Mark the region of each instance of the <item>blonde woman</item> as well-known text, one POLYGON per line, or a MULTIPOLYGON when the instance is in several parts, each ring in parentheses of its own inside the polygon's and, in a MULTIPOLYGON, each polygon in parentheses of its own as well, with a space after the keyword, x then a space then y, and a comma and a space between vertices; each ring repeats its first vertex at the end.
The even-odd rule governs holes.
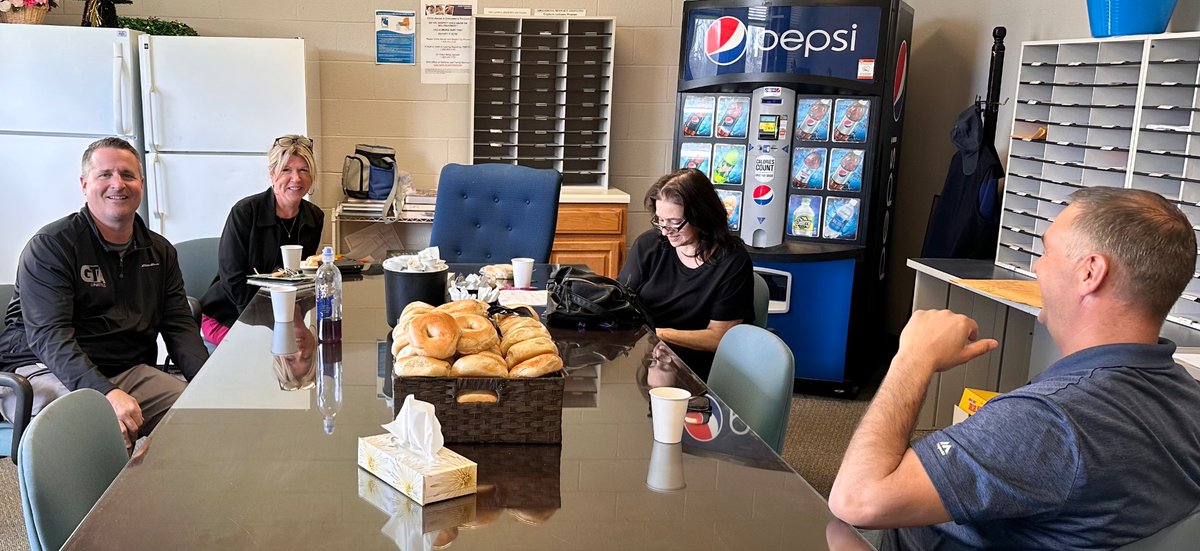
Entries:
POLYGON ((257 288, 247 283, 247 276, 256 273, 271 273, 282 266, 281 245, 302 245, 304 257, 315 254, 320 243, 324 214, 320 209, 304 198, 310 191, 317 172, 312 139, 294 134, 277 138, 268 152, 268 175, 271 185, 265 191, 243 198, 231 209, 221 237, 218 255, 219 270, 216 279, 201 299, 202 313, 201 333, 209 343, 218 344, 254 296, 257 288))

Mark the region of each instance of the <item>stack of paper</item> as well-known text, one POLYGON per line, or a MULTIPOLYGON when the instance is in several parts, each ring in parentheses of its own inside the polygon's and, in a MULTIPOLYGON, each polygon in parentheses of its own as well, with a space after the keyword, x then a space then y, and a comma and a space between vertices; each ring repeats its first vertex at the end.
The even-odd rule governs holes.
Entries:
POLYGON ((389 204, 387 200, 371 200, 348 198, 344 198, 343 202, 338 205, 339 213, 348 215, 367 216, 386 216, 388 211, 389 204))
POLYGON ((400 218, 422 218, 432 220, 434 216, 434 212, 436 203, 436 189, 434 190, 414 190, 407 193, 403 196, 399 214, 400 218))

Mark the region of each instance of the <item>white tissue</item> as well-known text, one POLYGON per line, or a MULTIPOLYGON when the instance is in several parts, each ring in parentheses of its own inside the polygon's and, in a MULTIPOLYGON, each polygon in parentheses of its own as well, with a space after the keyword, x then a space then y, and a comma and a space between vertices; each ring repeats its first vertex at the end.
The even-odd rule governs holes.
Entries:
POLYGON ((494 287, 490 286, 488 280, 477 274, 469 274, 465 276, 459 276, 449 281, 447 291, 451 301, 466 299, 477 299, 489 303, 494 303, 498 300, 500 290, 498 286, 494 287))
POLYGON ((444 445, 444 438, 441 431, 441 425, 435 414, 435 409, 432 404, 416 399, 410 394, 405 397, 402 407, 394 421, 381 426, 391 434, 394 442, 398 447, 424 460, 427 465, 433 464, 438 454, 444 445))
POLYGON ((447 269, 447 264, 440 257, 440 248, 435 246, 421 250, 415 255, 402 255, 389 258, 382 263, 385 270, 396 272, 435 272, 447 269))
POLYGON ((421 515, 402 514, 391 517, 380 531, 393 540, 399 548, 408 551, 429 551, 433 549, 433 545, 438 535, 436 531, 424 535, 421 515))

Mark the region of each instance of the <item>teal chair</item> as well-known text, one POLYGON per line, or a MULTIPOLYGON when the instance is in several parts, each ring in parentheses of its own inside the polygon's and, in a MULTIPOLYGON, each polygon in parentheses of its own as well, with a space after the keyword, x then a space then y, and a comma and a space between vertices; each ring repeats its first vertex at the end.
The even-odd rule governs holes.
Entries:
POLYGON ((753 273, 754 281, 753 294, 755 319, 754 325, 761 328, 767 328, 769 301, 769 289, 766 281, 759 273, 753 273))
POLYGON ((129 459, 114 411, 103 395, 93 389, 81 389, 56 399, 44 408, 30 424, 19 452, 18 475, 20 493, 30 546, 33 551, 59 550, 108 487, 129 459))
MULTIPOLYGON (((12 421, 6 421, 0 418, 0 456, 7 456, 15 463, 18 459, 17 452, 22 435, 31 418, 32 398, 32 389, 27 379, 23 376, 14 373, 0 372, 0 387, 5 387, 11 389, 16 401, 15 405, 16 419, 12 421)), ((10 284, 0 284, 0 324, 2 324, 5 313, 14 293, 14 286, 10 284)))
POLYGON ((1200 546, 1200 517, 1200 511, 1196 511, 1183 519, 1163 529, 1148 537, 1118 548, 1116 551, 1193 551, 1200 546))
POLYGON ((716 351, 707 385, 756 433, 778 453, 782 450, 788 422, 794 378, 794 359, 791 351, 779 337, 763 328, 746 324, 738 324, 725 333, 716 351))

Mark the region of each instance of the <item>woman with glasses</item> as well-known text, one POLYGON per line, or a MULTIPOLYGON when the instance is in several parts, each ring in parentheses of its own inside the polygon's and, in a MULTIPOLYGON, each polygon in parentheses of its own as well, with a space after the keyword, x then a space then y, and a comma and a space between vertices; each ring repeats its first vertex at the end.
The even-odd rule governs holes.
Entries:
POLYGON ((311 138, 298 135, 286 135, 275 140, 268 152, 267 174, 271 185, 268 189, 242 199, 230 211, 220 241, 218 255, 219 274, 201 300, 202 314, 201 333, 209 343, 218 344, 254 296, 258 288, 247 283, 247 277, 256 273, 270 274, 283 266, 281 245, 301 245, 305 257, 317 253, 323 227, 324 212, 305 199, 311 188, 317 171, 311 138))
POLYGON ((687 365, 701 377, 706 379, 718 344, 724 333, 737 324, 754 322, 752 263, 741 241, 728 229, 726 211, 705 174, 695 169, 681 169, 664 176, 651 186, 645 197, 645 207, 654 214, 651 224, 655 227, 638 237, 618 278, 636 292, 652 319, 660 339, 666 342, 687 365))

